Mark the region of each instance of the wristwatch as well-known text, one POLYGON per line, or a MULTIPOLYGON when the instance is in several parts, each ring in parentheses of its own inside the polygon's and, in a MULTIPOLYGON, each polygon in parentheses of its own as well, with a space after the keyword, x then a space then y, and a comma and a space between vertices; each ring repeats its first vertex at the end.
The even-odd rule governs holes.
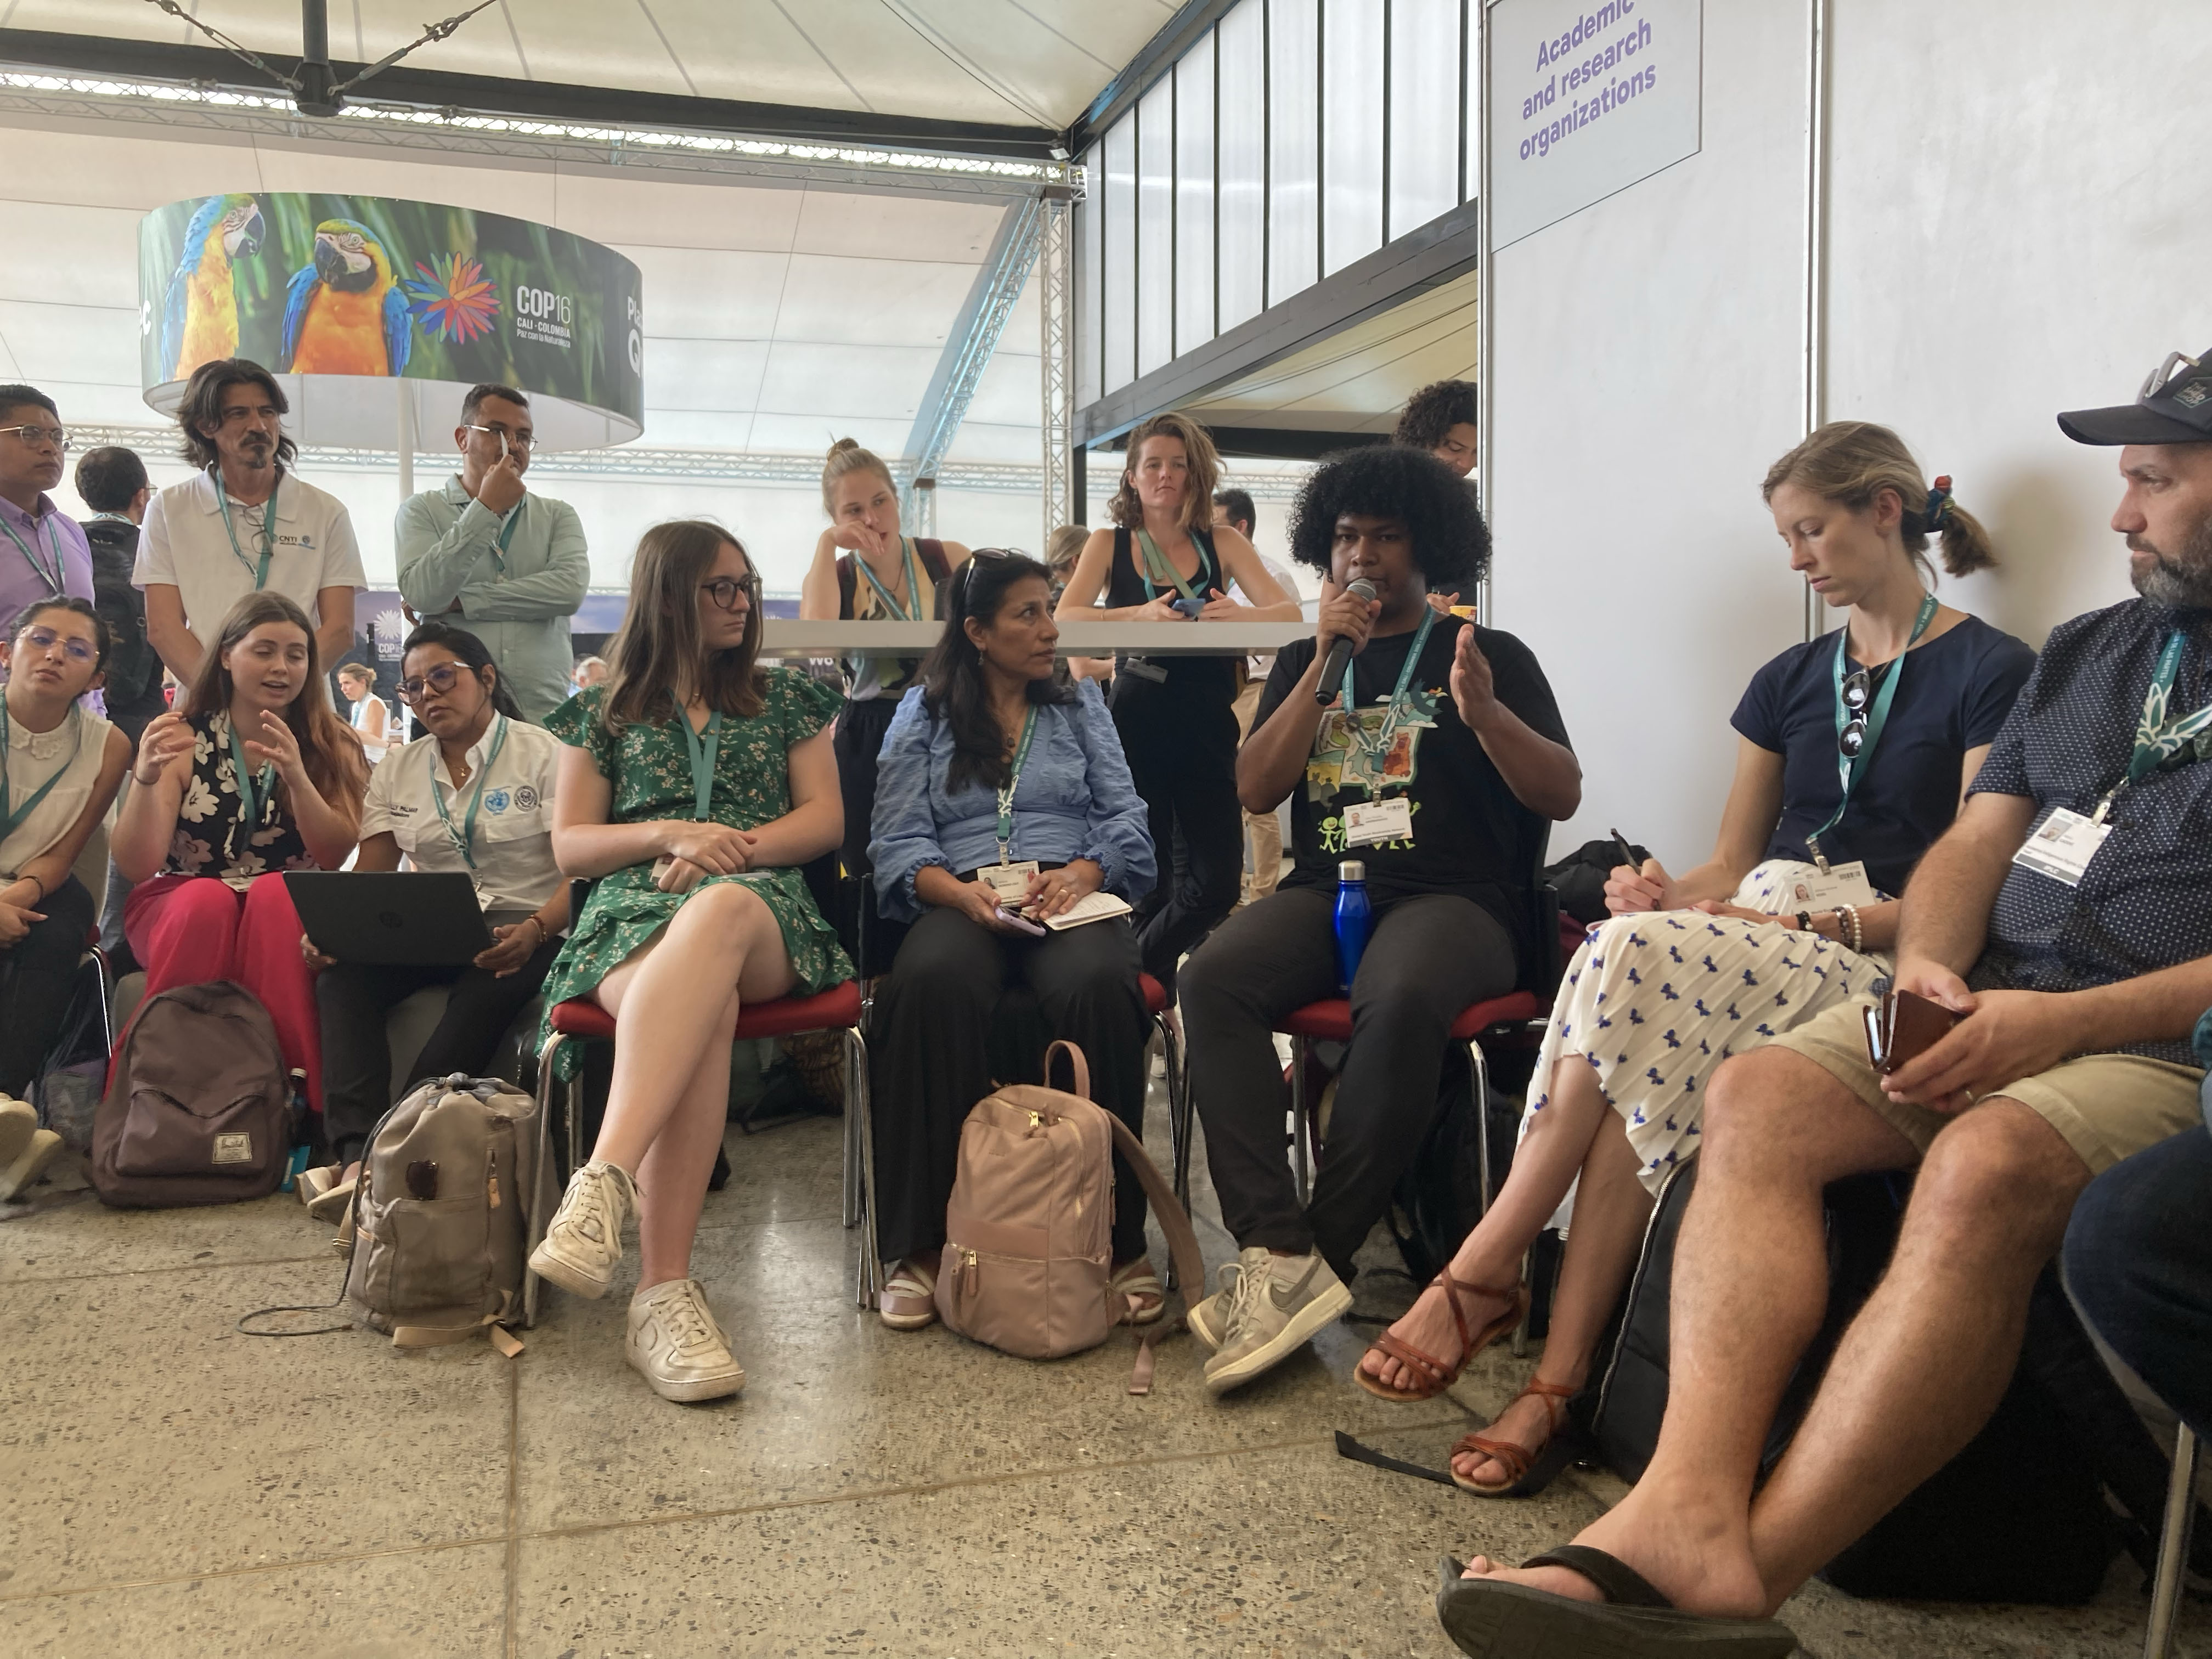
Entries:
POLYGON ((1812 918, 1809 912, 1801 910, 1795 915, 1794 924, 1796 931, 1812 932, 1812 918))

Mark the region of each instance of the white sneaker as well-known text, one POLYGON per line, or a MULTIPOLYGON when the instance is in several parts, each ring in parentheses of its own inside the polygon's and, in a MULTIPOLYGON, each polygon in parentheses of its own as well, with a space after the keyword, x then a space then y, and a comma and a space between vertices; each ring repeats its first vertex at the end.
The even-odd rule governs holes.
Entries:
POLYGON ((13 1200, 21 1189, 33 1182, 63 1144, 55 1132, 40 1127, 36 1110, 29 1103, 0 1096, 0 1201, 13 1200))
POLYGON ((539 1276, 577 1295, 595 1299, 604 1296, 622 1259, 623 1228, 637 1209, 636 1190, 632 1177, 617 1165, 597 1161, 582 1165, 573 1176, 546 1236, 530 1256, 529 1268, 539 1276))
POLYGON ((1237 1388, 1270 1370, 1349 1308, 1352 1295, 1317 1252, 1301 1257, 1277 1257, 1262 1246, 1240 1251, 1238 1279, 1219 1324, 1223 1341, 1205 1367, 1205 1386, 1217 1395, 1237 1388))
POLYGON ((694 1279, 666 1281, 639 1293, 629 1304, 624 1357, 659 1396, 672 1401, 689 1402, 720 1398, 742 1390, 746 1379, 707 1302, 702 1287, 694 1279))
POLYGON ((1188 1306, 1186 1316, 1186 1327, 1211 1352, 1219 1349, 1227 1311, 1233 1302, 1235 1287, 1242 1273, 1241 1264, 1233 1262, 1221 1265, 1216 1271, 1217 1291, 1188 1306))

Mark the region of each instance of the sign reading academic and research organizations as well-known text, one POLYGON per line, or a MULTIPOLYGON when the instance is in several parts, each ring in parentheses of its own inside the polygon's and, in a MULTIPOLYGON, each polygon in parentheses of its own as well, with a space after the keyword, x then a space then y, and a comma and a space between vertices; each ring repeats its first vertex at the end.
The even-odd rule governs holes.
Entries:
POLYGON ((1486 14, 1491 35, 1486 94, 1493 249, 1516 241, 1697 152, 1700 147, 1702 0, 1496 0, 1486 14))
POLYGON ((333 375, 471 384, 496 381, 603 411, 636 428, 642 416, 643 319, 641 275, 633 263, 605 246, 540 223, 453 206, 378 198, 256 191, 187 199, 155 210, 142 220, 139 235, 143 386, 149 391, 183 381, 204 362, 243 356, 283 375, 333 375))

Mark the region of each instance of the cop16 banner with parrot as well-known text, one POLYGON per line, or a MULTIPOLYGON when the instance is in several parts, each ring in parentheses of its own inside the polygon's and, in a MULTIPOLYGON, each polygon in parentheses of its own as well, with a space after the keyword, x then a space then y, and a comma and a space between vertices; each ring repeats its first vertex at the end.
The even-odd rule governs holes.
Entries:
POLYGON ((642 319, 641 276, 635 264, 604 246, 542 224, 465 208, 380 198, 283 192, 242 192, 180 201, 149 213, 139 236, 143 383, 149 391, 186 380, 201 362, 244 356, 281 374, 395 378, 472 385, 493 380, 601 410, 635 428, 642 424, 642 319))

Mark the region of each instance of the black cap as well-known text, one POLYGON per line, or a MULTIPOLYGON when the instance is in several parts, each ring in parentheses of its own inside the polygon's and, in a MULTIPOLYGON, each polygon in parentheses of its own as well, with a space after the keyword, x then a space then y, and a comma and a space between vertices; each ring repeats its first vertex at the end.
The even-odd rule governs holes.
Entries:
POLYGON ((2056 417, 2063 431, 2076 442, 2098 446, 2157 445, 2212 442, 2212 351, 2193 357, 2174 351, 2148 378, 2132 404, 2064 412, 2056 417))

